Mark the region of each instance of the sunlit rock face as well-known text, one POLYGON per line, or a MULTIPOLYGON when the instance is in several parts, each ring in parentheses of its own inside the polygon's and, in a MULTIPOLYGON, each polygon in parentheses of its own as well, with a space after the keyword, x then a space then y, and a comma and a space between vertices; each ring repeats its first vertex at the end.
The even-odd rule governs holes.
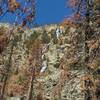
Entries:
MULTIPOLYGON (((43 32, 46 32, 48 35, 50 39, 49 43, 44 43, 44 47, 45 45, 49 45, 49 46, 45 52, 45 49, 42 55, 45 55, 47 60, 48 65, 43 74, 40 75, 36 77, 37 83, 36 82, 32 83, 34 84, 33 94, 34 100, 37 100, 37 96, 41 91, 41 93, 43 96, 43 100, 84 100, 84 96, 82 92, 81 91, 81 78, 84 74, 84 70, 79 70, 77 67, 82 65, 78 62, 79 60, 80 59, 83 64, 82 57, 84 54, 84 50, 83 46, 84 44, 82 43, 84 40, 77 41, 77 39, 81 38, 83 34, 78 35, 75 28, 66 26, 56 25, 56 24, 54 25, 49 25, 41 26, 30 29, 24 29, 24 31, 25 32, 21 33, 15 31, 15 35, 19 34, 18 35, 19 39, 20 38, 17 42, 15 40, 15 45, 13 49, 12 60, 12 64, 11 69, 12 67, 12 73, 18 68, 20 71, 23 67, 23 71, 25 67, 29 67, 28 59, 29 55, 27 52, 28 48, 26 48, 26 42, 32 34, 40 33, 40 35, 38 37, 41 39, 43 32), (73 61, 75 60, 76 61, 75 66, 76 68, 70 70, 70 74, 72 78, 68 78, 68 80, 65 73, 65 77, 61 76, 61 75, 63 72, 63 68, 68 69, 69 66, 66 65, 70 64, 71 66, 70 61, 70 57, 75 58, 73 61), (62 31, 59 36, 60 37, 56 40, 57 42, 57 44, 54 40, 56 37, 56 30, 59 29, 62 31), (64 63, 63 66, 59 67, 59 64, 63 62, 63 60, 60 59, 64 59, 64 63), (39 88, 38 84, 41 83, 40 87, 39 88), (76 45, 78 49, 74 49, 76 48, 76 45), (73 54, 75 51, 75 55, 73 54), (75 40, 75 42, 72 41, 75 40), (20 34, 22 35, 19 35, 20 34)), ((10 50, 11 46, 11 43, 9 43, 0 56, 0 60, 1 62, 3 61, 5 62, 9 57, 10 50)), ((16 93, 15 93, 14 89, 12 89, 15 94, 14 100, 20 100, 20 99, 15 96, 20 95, 24 95, 26 98, 27 96, 28 89, 26 89, 26 94, 16 93)), ((0 27, 3 26, 8 29, 10 29, 12 26, 8 24, 1 24, 0 27)), ((6 66, 3 64, 0 63, 1 64, 0 67, 6 66)), ((18 84, 15 82, 11 82, 14 87, 14 83, 18 84)), ((9 96, 9 99, 7 100, 13 100, 9 96)), ((16 29, 17 29, 17 27, 13 27, 16 29)), ((39 69, 40 69, 42 65, 41 65, 39 69)), ((1 74, 0 79, 2 76, 1 74)), ((20 72, 21 74, 21 71, 20 72)), ((13 77, 13 74, 12 75, 13 77)))

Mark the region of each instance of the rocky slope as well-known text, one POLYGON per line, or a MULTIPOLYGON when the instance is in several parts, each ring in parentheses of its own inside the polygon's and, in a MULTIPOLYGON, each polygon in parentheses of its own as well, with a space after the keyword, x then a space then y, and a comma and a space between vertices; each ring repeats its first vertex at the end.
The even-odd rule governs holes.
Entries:
MULTIPOLYGON (((35 79, 33 83, 33 99, 31 100, 84 100, 84 95, 82 91, 82 85, 84 85, 83 82, 82 78, 85 74, 84 63, 84 32, 81 32, 79 28, 78 31, 75 27, 67 26, 69 25, 64 26, 58 25, 47 25, 39 27, 33 28, 29 30, 25 29, 19 29, 18 27, 14 27, 15 38, 14 36, 15 42, 11 61, 11 66, 10 71, 9 78, 7 81, 7 87, 6 96, 9 98, 6 100, 16 100, 22 96, 26 98, 27 98, 27 95, 30 82, 30 76, 28 72, 27 74, 27 69, 29 69, 29 59, 28 59, 31 54, 32 58, 34 55, 30 52, 32 48, 27 47, 32 44, 31 43, 36 41, 34 37, 38 38, 40 40, 46 39, 46 42, 42 43, 42 53, 39 55, 41 63, 42 64, 37 67, 36 66, 37 73, 35 79), (43 56, 45 56, 45 60, 47 63, 46 67, 44 68, 42 74, 41 71, 43 67, 43 56), (9 97, 12 93, 13 95, 14 96, 10 97, 9 97), (35 37, 34 33, 35 34, 37 35, 35 37), (18 71, 17 75, 16 71, 18 71)), ((0 69, 6 70, 5 65, 7 68, 7 63, 11 49, 11 46, 13 35, 10 37, 10 41, 0 56, 0 69)), ((3 79, 3 73, 0 73, 0 79, 1 79, 0 83, 0 87, 2 87, 3 82, 2 77, 3 79)), ((0 27, 3 26, 7 30, 11 28, 12 27, 6 24, 4 26, 4 24, 0 26, 0 27)), ((5 34, 8 34, 6 30, 5 34)), ((39 61, 38 59, 38 63, 40 63, 39 61)))

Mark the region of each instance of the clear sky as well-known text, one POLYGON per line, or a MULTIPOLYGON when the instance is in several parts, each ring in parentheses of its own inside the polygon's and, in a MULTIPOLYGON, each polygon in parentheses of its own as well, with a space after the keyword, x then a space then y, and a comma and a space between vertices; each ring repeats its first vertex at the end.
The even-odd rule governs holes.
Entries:
POLYGON ((36 22, 40 24, 44 24, 57 23, 61 22, 64 18, 65 17, 71 14, 71 10, 70 9, 66 7, 66 4, 67 0, 37 0, 37 8, 36 9, 37 13, 36 18, 36 22))
MULTIPOLYGON (((62 21, 65 17, 70 15, 71 14, 71 10, 70 9, 66 7, 66 2, 69 0, 36 0, 36 14, 35 23, 40 24, 45 24, 58 23, 62 21)), ((7 14, 1 19, 0 17, 0 21, 3 22, 8 22, 12 23, 14 21, 15 17, 16 16, 12 16, 12 14, 7 14)))

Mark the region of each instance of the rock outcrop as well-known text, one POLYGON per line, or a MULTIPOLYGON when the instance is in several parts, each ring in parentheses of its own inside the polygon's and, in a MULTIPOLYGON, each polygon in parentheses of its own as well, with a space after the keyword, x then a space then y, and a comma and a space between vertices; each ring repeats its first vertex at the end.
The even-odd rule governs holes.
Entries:
MULTIPOLYGON (((0 56, 0 86, 2 89, 3 80, 6 70, 7 72, 8 62, 9 56, 11 49, 12 41, 14 41, 14 46, 11 60, 10 71, 9 77, 7 81, 7 90, 5 95, 9 98, 6 100, 17 100, 17 95, 19 98, 19 95, 24 97, 27 98, 27 94, 29 86, 30 80, 30 75, 32 75, 28 72, 29 66, 29 58, 31 54, 31 59, 34 55, 29 51, 34 52, 31 50, 36 50, 31 45, 35 43, 36 39, 42 41, 42 39, 48 39, 48 42, 45 43, 45 41, 41 42, 42 51, 40 51, 40 55, 37 57, 40 57, 40 61, 39 59, 38 64, 36 67, 36 75, 35 79, 33 83, 33 98, 35 98, 31 100, 84 100, 84 95, 82 91, 82 78, 85 74, 84 55, 84 37, 84 32, 81 31, 81 29, 76 29, 75 27, 58 25, 44 25, 46 26, 42 26, 30 29, 19 29, 18 27, 14 27, 14 35, 11 35, 10 39, 8 40, 10 41, 6 46, 4 50, 0 56), (42 56, 45 56, 45 60, 47 61, 47 66, 44 70, 43 73, 39 73, 39 72, 43 66, 42 67, 43 60, 42 56), (55 36, 57 35, 56 31, 58 29, 62 31, 57 31, 62 33, 59 33, 59 37, 55 36), (43 36, 44 31, 45 32, 45 36, 43 37, 43 36), (10 97, 12 92, 13 93, 12 97, 10 97), (8 81, 10 80, 11 82, 8 81), (42 99, 37 99, 40 98, 42 99)), ((2 26, 7 29, 6 30, 6 31, 12 27, 7 24, 1 24, 0 27, 2 26)), ((7 31, 5 34, 8 35, 7 31)))

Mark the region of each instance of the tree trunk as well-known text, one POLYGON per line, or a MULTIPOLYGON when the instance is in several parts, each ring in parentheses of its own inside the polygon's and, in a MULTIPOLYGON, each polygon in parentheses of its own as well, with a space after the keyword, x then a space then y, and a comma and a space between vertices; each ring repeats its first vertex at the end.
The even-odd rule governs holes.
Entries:
POLYGON ((6 90, 5 91, 6 87, 6 86, 8 78, 11 65, 12 56, 13 52, 14 44, 13 42, 12 44, 9 57, 8 59, 8 63, 6 67, 7 69, 6 68, 7 72, 4 77, 4 80, 3 85, 1 91, 1 96, 2 100, 3 100, 6 90))
POLYGON ((35 77, 35 73, 33 72, 35 72, 33 68, 32 71, 32 75, 30 80, 30 84, 28 93, 27 100, 34 100, 32 97, 33 86, 33 82, 35 77))
MULTIPOLYGON (((91 74, 92 76, 92 73, 89 66, 88 65, 88 64, 90 60, 89 52, 89 48, 86 42, 86 41, 90 41, 92 34, 90 33, 94 30, 91 30, 90 23, 91 19, 90 18, 90 13, 91 7, 90 6, 90 2, 91 1, 87 0, 86 5, 87 9, 86 7, 86 19, 85 32, 85 42, 84 40, 85 44, 85 59, 86 73, 84 73, 88 76, 91 76, 92 78, 91 74)), ((94 94, 92 90, 91 91, 89 87, 91 86, 90 82, 91 80, 91 84, 92 82, 93 84, 92 79, 88 79, 90 80, 84 80, 85 85, 86 89, 85 94, 85 98, 83 99, 88 100, 93 100, 93 94, 94 94), (88 83, 90 84, 87 84, 88 83)))

